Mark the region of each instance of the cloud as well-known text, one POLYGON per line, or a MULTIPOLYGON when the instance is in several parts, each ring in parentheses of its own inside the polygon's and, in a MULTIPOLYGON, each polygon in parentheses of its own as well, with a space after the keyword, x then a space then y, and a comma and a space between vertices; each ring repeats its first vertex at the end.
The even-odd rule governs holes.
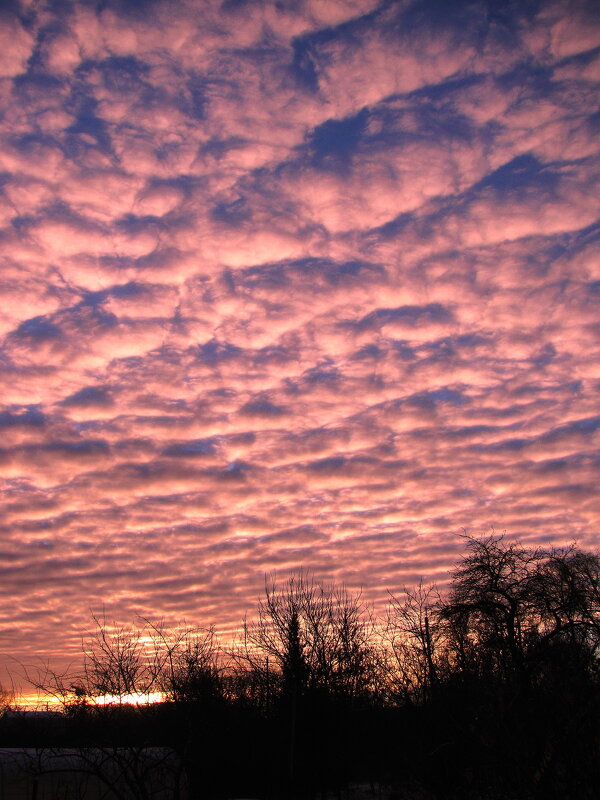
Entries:
POLYGON ((306 0, 299 2, 124 2, 56 4, 33 0, 1 12, 0 86, 5 112, 0 124, 0 378, 2 382, 0 476, 5 651, 25 661, 36 655, 72 659, 92 608, 126 621, 133 616, 211 623, 230 636, 263 589, 265 573, 275 569, 284 577, 300 565, 359 589, 381 609, 387 594, 424 577, 444 582, 462 547, 457 531, 503 530, 526 543, 598 545, 598 391, 600 387, 598 300, 598 92, 600 32, 592 6, 582 0, 515 4, 306 0))

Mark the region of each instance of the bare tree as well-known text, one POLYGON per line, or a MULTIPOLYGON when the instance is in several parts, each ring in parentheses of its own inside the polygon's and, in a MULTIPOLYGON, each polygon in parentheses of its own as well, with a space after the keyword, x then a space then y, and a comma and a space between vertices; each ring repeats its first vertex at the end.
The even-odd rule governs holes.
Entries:
MULTIPOLYGON (((159 628, 144 621, 139 625, 121 626, 92 615, 93 627, 88 636, 82 640, 83 665, 80 671, 69 669, 61 673, 52 670, 48 664, 26 668, 26 674, 30 682, 40 693, 57 701, 68 719, 79 743, 66 751, 63 747, 45 746, 30 755, 30 769, 36 766, 38 778, 64 771, 67 758, 69 771, 89 776, 107 792, 107 796, 125 800, 148 800, 154 793, 164 791, 178 797, 182 786, 182 769, 180 760, 171 747, 158 747, 144 736, 144 719, 152 714, 152 706, 147 702, 160 695, 166 685, 172 688, 179 669, 178 660, 161 645, 166 641, 166 633, 158 637, 159 628)), ((189 641, 183 633, 178 636, 178 657, 183 649, 182 642, 189 641)))
POLYGON ((593 660, 597 657, 600 644, 600 560, 597 555, 581 551, 574 547, 546 550, 538 548, 529 549, 518 543, 507 542, 503 537, 487 536, 479 539, 467 537, 468 553, 454 573, 448 601, 441 607, 441 616, 448 624, 447 637, 458 667, 495 672, 505 677, 516 674, 522 677, 542 651, 542 647, 554 641, 567 641, 582 652, 582 646, 593 660))
POLYGON ((121 702, 147 696, 158 689, 164 661, 164 656, 154 644, 153 630, 145 620, 142 625, 134 625, 126 627, 107 622, 106 618, 92 615, 94 627, 82 644, 84 658, 83 673, 79 688, 92 702, 104 697, 105 701, 121 702))
POLYGON ((581 551, 572 546, 564 549, 554 549, 545 554, 545 558, 539 563, 530 583, 531 602, 535 609, 538 624, 534 635, 530 636, 530 646, 537 654, 549 647, 567 646, 571 655, 576 657, 587 670, 597 668, 600 652, 600 557, 595 554, 581 551))
POLYGON ((435 585, 424 586, 422 580, 415 589, 404 588, 403 596, 399 598, 390 594, 390 602, 387 612, 387 621, 383 633, 388 645, 388 681, 390 694, 403 702, 424 701, 430 697, 438 683, 441 664, 445 653, 444 644, 444 632, 439 616, 441 598, 435 585))
POLYGON ((537 620, 531 594, 531 580, 544 553, 540 549, 528 550, 519 544, 506 542, 503 537, 491 536, 479 538, 466 537, 468 552, 453 575, 449 600, 442 609, 442 617, 450 624, 448 634, 453 641, 458 667, 473 668, 478 659, 485 658, 489 663, 483 665, 487 669, 490 665, 505 674, 522 669, 526 634, 536 626, 537 620))
POLYGON ((222 654, 216 639, 214 628, 189 627, 184 624, 173 629, 167 627, 162 623, 156 624, 146 621, 147 629, 152 638, 154 651, 153 665, 157 668, 156 685, 166 702, 185 703, 196 702, 210 699, 222 694, 222 682, 221 678, 223 669, 222 654))
POLYGON ((8 713, 17 707, 14 689, 8 689, 0 684, 0 718, 4 717, 8 713))
POLYGON ((280 762, 287 765, 278 776, 292 793, 306 791, 308 782, 323 789, 333 781, 339 788, 338 777, 347 773, 352 744, 349 740, 349 726, 345 723, 357 702, 372 695, 378 675, 374 624, 370 610, 359 595, 352 595, 346 588, 323 584, 303 572, 298 572, 282 583, 278 583, 275 574, 265 580, 265 595, 259 602, 256 618, 244 623, 243 640, 236 654, 237 663, 251 673, 259 688, 259 695, 271 710, 271 721, 278 733, 277 746, 280 762))
POLYGON ((387 643, 387 672, 390 693, 402 702, 424 701, 431 697, 437 685, 451 675, 496 676, 501 679, 514 678, 521 682, 528 680, 553 647, 555 653, 569 644, 571 656, 586 661, 588 670, 597 665, 600 651, 600 558, 572 547, 559 549, 527 548, 517 542, 509 542, 502 536, 489 535, 478 538, 466 536, 467 552, 454 572, 448 596, 442 598, 434 586, 405 589, 402 597, 391 596, 383 635, 387 643))
POLYGON ((293 687, 295 692, 316 691, 338 695, 355 696, 371 689, 374 672, 374 625, 370 611, 359 595, 352 596, 344 587, 324 586, 302 572, 291 577, 281 587, 273 576, 265 583, 265 597, 259 601, 257 619, 244 622, 243 646, 236 656, 255 669, 266 679, 268 667, 271 681, 278 680, 282 691, 293 687))

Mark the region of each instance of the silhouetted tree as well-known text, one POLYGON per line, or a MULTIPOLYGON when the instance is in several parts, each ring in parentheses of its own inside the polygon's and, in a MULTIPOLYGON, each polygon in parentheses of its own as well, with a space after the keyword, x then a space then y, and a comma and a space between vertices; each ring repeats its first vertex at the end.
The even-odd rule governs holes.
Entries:
POLYGON ((343 587, 327 586, 317 582, 303 573, 298 573, 279 586, 273 578, 266 583, 264 597, 259 601, 257 619, 245 622, 243 644, 236 657, 259 676, 266 694, 268 685, 272 700, 272 710, 281 732, 279 747, 281 761, 287 764, 287 778, 298 791, 300 783, 313 784, 339 783, 351 757, 352 744, 348 742, 348 721, 351 707, 370 696, 377 673, 377 664, 373 622, 368 609, 359 596, 352 595, 343 587))
MULTIPOLYGON (((47 665, 27 673, 30 681, 40 692, 59 701, 69 724, 59 746, 54 745, 38 748, 34 754, 41 777, 53 771, 52 765, 63 760, 65 743, 69 747, 71 771, 89 775, 104 786, 109 795, 122 800, 147 800, 153 793, 172 792, 177 797, 182 787, 182 764, 173 747, 156 737, 158 729, 155 720, 157 707, 144 701, 151 694, 160 692, 172 676, 168 666, 170 653, 163 647, 166 640, 157 635, 160 628, 146 624, 123 627, 93 615, 93 629, 82 642, 83 665, 80 672, 56 673, 47 665)), ((181 635, 177 641, 186 641, 181 635)))
POLYGON ((447 600, 440 605, 439 616, 449 663, 444 691, 434 713, 439 726, 469 745, 470 761, 460 766, 461 754, 448 748, 456 765, 456 776, 474 771, 481 785, 494 781, 504 794, 541 797, 592 797, 590 775, 598 773, 599 720, 598 669, 600 618, 598 599, 600 561, 597 555, 570 548, 544 550, 506 541, 503 537, 488 536, 480 539, 467 538, 467 553, 455 571, 447 600))
POLYGON ((584 661, 586 669, 592 670, 597 667, 600 654, 600 559, 597 555, 580 551, 573 546, 567 549, 550 551, 538 565, 529 585, 532 603, 539 621, 536 632, 531 644, 538 653, 548 646, 557 646, 559 642, 568 647, 584 661))
POLYGON ((326 694, 355 697, 371 689, 375 673, 374 640, 374 625, 367 608, 359 596, 353 596, 343 587, 325 586, 300 573, 293 576, 280 588, 273 579, 265 585, 265 597, 259 601, 257 619, 244 624, 244 641, 237 657, 260 671, 266 680, 266 657, 271 665, 271 681, 278 674, 281 690, 293 685, 300 694, 310 690, 326 694))
POLYGON ((222 695, 223 691, 222 680, 223 667, 222 654, 216 639, 214 628, 192 628, 185 626, 179 626, 172 629, 164 625, 147 622, 147 630, 150 634, 154 651, 153 662, 157 669, 156 685, 165 701, 176 703, 196 703, 209 702, 222 695))
POLYGON ((488 536, 480 539, 467 538, 467 554, 453 575, 449 599, 440 606, 440 616, 448 625, 446 635, 458 669, 498 674, 505 678, 515 674, 522 677, 531 669, 532 664, 552 642, 568 643, 588 659, 590 670, 597 659, 600 642, 600 560, 597 555, 580 551, 575 548, 544 550, 539 548, 528 549, 517 543, 506 542, 503 537, 488 536))
POLYGON ((425 587, 421 581, 415 589, 405 588, 402 597, 390 596, 390 603, 387 613, 387 622, 384 629, 384 637, 387 643, 388 685, 391 697, 401 702, 422 702, 430 697, 439 680, 439 674, 445 652, 443 645, 444 631, 439 618, 441 599, 439 593, 434 585, 425 587))
POLYGON ((448 591, 442 597, 434 586, 419 586, 391 599, 385 626, 377 630, 367 604, 341 587, 321 584, 300 571, 284 582, 268 579, 254 619, 245 620, 242 642, 226 663, 213 630, 149 623, 124 628, 93 617, 93 629, 83 643, 83 669, 59 675, 44 665, 32 683, 60 700, 65 712, 59 720, 28 727, 27 717, 0 713, 2 740, 12 742, 16 731, 28 744, 41 738, 45 746, 35 750, 31 768, 38 775, 69 752, 70 767, 103 783, 109 795, 126 800, 147 800, 151 788, 165 790, 170 796, 219 798, 241 796, 312 798, 355 780, 392 783, 401 795, 498 800, 595 800, 600 773, 600 556, 575 548, 532 548, 495 536, 466 539, 466 553, 453 572, 448 591), (129 700, 155 690, 163 700, 155 705, 130 705, 129 700))
POLYGON ((0 719, 11 711, 16 708, 15 694, 14 690, 9 690, 0 684, 0 719))
POLYGON ((164 659, 159 649, 155 646, 147 624, 127 628, 108 623, 106 619, 92 615, 94 628, 82 643, 82 647, 84 659, 83 672, 78 686, 79 692, 94 701, 102 697, 110 698, 111 702, 121 702, 125 699, 149 694, 158 690, 164 659))

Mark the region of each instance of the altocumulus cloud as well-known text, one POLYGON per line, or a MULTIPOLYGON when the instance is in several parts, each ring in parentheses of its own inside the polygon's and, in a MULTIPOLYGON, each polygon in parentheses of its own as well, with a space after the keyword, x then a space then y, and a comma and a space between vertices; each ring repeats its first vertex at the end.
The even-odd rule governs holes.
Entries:
POLYGON ((436 0, 265 0, 165 2, 14 0, 0 16, 0 187, 1 288, 0 531, 3 651, 18 658, 74 652, 91 608, 125 620, 133 615, 215 622, 225 631, 235 628, 260 591, 265 571, 310 567, 321 577, 343 580, 375 601, 422 576, 442 580, 461 547, 455 533, 496 527, 529 542, 598 544, 600 335, 599 156, 600 23, 592 2, 443 2, 436 0))

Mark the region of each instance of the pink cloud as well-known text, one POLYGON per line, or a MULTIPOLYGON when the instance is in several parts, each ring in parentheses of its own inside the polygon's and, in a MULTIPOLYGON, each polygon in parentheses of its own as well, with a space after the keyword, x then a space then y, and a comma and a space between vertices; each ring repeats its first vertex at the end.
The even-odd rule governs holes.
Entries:
POLYGON ((264 573, 276 568, 283 577, 301 566, 359 589, 382 610, 387 594, 424 577, 444 583, 463 546, 456 532, 480 533, 492 526, 527 543, 598 545, 598 299, 596 53, 597 24, 586 15, 585 4, 543 4, 539 13, 489 21, 484 9, 446 9, 360 0, 246 3, 234 12, 226 5, 193 1, 151 4, 142 15, 122 4, 33 7, 26 26, 8 16, 2 92, 0 226, 2 244, 0 324, 0 536, 5 650, 19 658, 74 656, 91 607, 126 621, 136 614, 213 623, 229 637, 263 590, 264 573))
POLYGON ((27 62, 32 53, 34 45, 34 37, 14 18, 4 18, 0 27, 0 78, 11 78, 18 75, 25 70, 27 62))

